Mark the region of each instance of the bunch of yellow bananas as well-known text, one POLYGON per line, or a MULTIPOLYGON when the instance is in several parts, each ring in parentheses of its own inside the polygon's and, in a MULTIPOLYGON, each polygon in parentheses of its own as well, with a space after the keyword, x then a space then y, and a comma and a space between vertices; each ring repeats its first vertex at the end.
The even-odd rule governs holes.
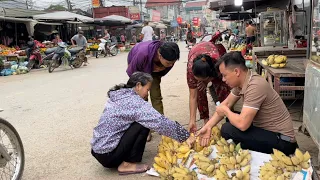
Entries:
POLYGON ((304 154, 298 149, 296 149, 295 154, 291 157, 286 156, 285 154, 278 150, 274 149, 273 150, 274 154, 270 156, 272 156, 272 160, 270 161, 274 167, 281 168, 285 169, 290 172, 299 171, 302 169, 308 169, 310 166, 309 161, 311 157, 310 156, 309 152, 307 152, 304 154))
POLYGON ((189 155, 192 151, 186 143, 180 143, 168 137, 162 135, 162 139, 158 147, 158 153, 156 157, 154 159, 155 163, 153 165, 154 169, 162 176, 165 174, 167 174, 169 169, 177 164, 177 159, 182 159, 182 163, 183 163, 188 159, 189 155))
POLYGON ((216 169, 219 169, 220 166, 217 160, 213 159, 211 160, 207 157, 202 154, 198 153, 194 155, 195 163, 199 169, 199 171, 200 173, 208 176, 209 177, 213 177, 216 173, 216 169))
POLYGON ((265 163, 264 166, 261 166, 260 171, 259 178, 262 180, 287 180, 291 179, 291 173, 289 172, 284 172, 281 168, 277 168, 272 165, 271 162, 267 162, 269 163, 265 163))
POLYGON ((181 165, 178 166, 174 167, 173 166, 171 173, 170 175, 169 173, 169 178, 171 174, 171 178, 172 176, 174 180, 195 180, 199 179, 197 177, 197 173, 194 171, 190 171, 190 170, 186 168, 181 165))
POLYGON ((266 60, 262 60, 262 64, 266 66, 269 66, 275 68, 282 68, 286 66, 287 62, 287 56, 281 55, 270 55, 266 60))
POLYGON ((238 153, 237 152, 235 156, 222 156, 220 159, 220 164, 225 166, 228 170, 238 169, 238 170, 242 168, 240 167, 244 167, 250 164, 252 158, 250 152, 248 150, 244 150, 240 149, 238 153))
POLYGON ((235 175, 233 174, 232 173, 232 177, 233 175, 232 180, 248 180, 250 179, 250 175, 251 165, 248 165, 246 166, 241 170, 236 171, 235 175))
POLYGON ((289 157, 280 151, 275 149, 273 149, 273 154, 271 154, 272 160, 264 165, 260 169, 260 179, 265 180, 263 179, 268 179, 283 180, 290 179, 291 177, 291 173, 299 171, 303 169, 308 169, 310 166, 309 161, 311 157, 310 156, 309 152, 305 152, 304 154, 298 149, 296 149, 295 153, 293 156, 289 157))
POLYGON ((236 173, 232 173, 231 176, 233 177, 231 177, 228 175, 226 170, 224 166, 222 164, 219 169, 216 170, 216 174, 213 176, 218 180, 249 180, 250 178, 250 173, 251 167, 252 166, 248 165, 241 170, 236 171, 236 173))

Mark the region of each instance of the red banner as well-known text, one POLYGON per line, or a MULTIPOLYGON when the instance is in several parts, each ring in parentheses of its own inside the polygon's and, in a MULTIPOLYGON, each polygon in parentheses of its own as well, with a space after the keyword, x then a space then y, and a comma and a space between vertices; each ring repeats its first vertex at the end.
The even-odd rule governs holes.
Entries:
POLYGON ((140 13, 134 13, 130 14, 130 19, 133 20, 140 20, 140 13))
POLYGON ((194 26, 199 26, 199 18, 198 17, 194 17, 192 21, 194 26))
POLYGON ((159 11, 153 10, 152 11, 152 21, 155 22, 159 22, 161 20, 161 16, 159 15, 161 15, 159 11))

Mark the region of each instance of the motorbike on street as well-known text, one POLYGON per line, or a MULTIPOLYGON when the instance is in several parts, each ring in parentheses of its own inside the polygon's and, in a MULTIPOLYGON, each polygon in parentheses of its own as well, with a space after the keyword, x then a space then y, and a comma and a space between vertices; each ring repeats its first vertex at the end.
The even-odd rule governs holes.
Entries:
MULTIPOLYGON (((48 69, 49 73, 51 73, 62 64, 70 66, 72 70, 74 68, 79 68, 81 67, 83 63, 87 63, 87 58, 83 49, 83 47, 76 47, 69 49, 67 49, 67 46, 62 42, 63 43, 58 43, 58 47, 55 49, 54 49, 53 55, 51 62, 49 64, 48 69)), ((46 52, 49 53, 51 52, 46 52)))
POLYGON ((115 42, 111 42, 106 40, 102 38, 100 40, 98 51, 96 54, 96 58, 98 58, 103 54, 105 58, 107 55, 116 56, 118 53, 117 43, 115 42))
MULTIPOLYGON (((24 170, 25 160, 24 148, 20 137, 18 133, 14 127, 7 121, 4 119, 0 117, 0 132, 1 136, 0 137, 1 138, 0 145, 0 169, 3 169, 0 172, 1 179, 8 180, 20 180, 22 176, 24 170)), ((0 109, 0 113, 4 110, 0 109)))
POLYGON ((36 68, 38 69, 43 64, 43 60, 40 54, 40 50, 39 48, 34 41, 35 40, 30 40, 27 44, 28 48, 26 49, 27 59, 28 57, 28 62, 27 67, 29 72, 32 68, 36 68))

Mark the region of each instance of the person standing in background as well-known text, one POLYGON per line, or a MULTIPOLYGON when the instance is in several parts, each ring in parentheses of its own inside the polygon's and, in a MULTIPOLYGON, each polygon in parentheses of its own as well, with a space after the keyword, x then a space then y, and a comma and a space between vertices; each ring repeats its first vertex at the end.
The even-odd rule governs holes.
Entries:
POLYGON ((125 34, 121 34, 121 38, 120 36, 121 40, 121 41, 124 45, 126 40, 126 39, 124 35, 125 34))
POLYGON ((246 40, 247 44, 251 44, 255 42, 255 38, 256 28, 252 25, 252 21, 249 21, 248 25, 245 30, 247 39, 246 40))
POLYGON ((153 34, 154 32, 152 27, 147 24, 149 24, 146 20, 144 23, 144 27, 142 28, 141 35, 142 42, 151 41, 152 41, 153 34))

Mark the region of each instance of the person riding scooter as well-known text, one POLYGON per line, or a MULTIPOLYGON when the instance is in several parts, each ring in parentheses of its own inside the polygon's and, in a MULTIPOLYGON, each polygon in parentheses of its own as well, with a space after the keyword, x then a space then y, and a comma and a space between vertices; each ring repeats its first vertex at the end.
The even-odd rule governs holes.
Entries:
POLYGON ((37 61, 35 60, 39 61, 37 68, 38 66, 39 68, 42 63, 42 58, 40 53, 39 48, 36 43, 36 39, 35 41, 34 38, 30 36, 29 39, 30 39, 27 43, 28 49, 26 49, 26 52, 28 60, 29 63, 32 64, 33 65, 29 65, 29 70, 33 68, 34 62, 30 63, 32 61, 37 61))

